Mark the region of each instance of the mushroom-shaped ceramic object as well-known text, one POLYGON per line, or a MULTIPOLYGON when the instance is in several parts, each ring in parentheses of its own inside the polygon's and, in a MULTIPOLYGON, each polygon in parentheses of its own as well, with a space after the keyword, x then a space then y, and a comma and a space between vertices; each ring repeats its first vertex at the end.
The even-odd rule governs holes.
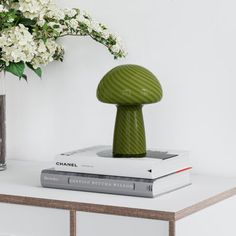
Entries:
POLYGON ((128 64, 124 65, 118 66, 109 71, 102 79, 99 84, 97 90, 97 97, 101 102, 113 104, 117 104, 117 111, 116 120, 113 143, 113 157, 144 157, 146 154, 146 145, 144 125, 142 111, 143 104, 155 103, 161 100, 162 96, 162 89, 159 82, 153 73, 143 67, 136 65, 128 64))

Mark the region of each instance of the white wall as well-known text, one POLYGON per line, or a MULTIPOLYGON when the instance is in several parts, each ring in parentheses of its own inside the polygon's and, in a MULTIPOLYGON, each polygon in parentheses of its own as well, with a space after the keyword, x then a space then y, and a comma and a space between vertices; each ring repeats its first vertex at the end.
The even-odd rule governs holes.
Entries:
POLYGON ((96 98, 96 88, 101 78, 109 69, 120 64, 129 63, 139 64, 148 68, 157 75, 164 89, 164 98, 159 104, 149 105, 144 107, 147 141, 148 147, 165 147, 190 150, 194 167, 196 171, 236 176, 236 156, 235 152, 236 138, 236 68, 235 64, 236 46, 236 18, 235 11, 236 3, 232 0, 200 0, 196 1, 190 0, 98 0, 59 0, 60 5, 67 7, 77 6, 90 12, 96 19, 105 23, 122 37, 127 47, 129 54, 126 59, 115 61, 105 48, 89 39, 83 38, 71 38, 63 39, 66 49, 65 63, 56 62, 45 68, 42 81, 32 74, 28 83, 20 82, 8 75, 7 88, 7 132, 8 158, 51 160, 56 153, 67 150, 97 144, 111 144, 115 115, 115 106, 99 103, 96 98))

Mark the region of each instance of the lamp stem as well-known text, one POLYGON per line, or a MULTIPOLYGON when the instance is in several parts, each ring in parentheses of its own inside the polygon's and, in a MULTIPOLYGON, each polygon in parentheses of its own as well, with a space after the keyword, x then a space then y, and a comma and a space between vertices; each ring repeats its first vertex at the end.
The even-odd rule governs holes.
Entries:
POLYGON ((115 127, 113 143, 113 157, 144 157, 146 154, 146 147, 145 132, 142 111, 142 105, 117 105, 117 111, 115 127))

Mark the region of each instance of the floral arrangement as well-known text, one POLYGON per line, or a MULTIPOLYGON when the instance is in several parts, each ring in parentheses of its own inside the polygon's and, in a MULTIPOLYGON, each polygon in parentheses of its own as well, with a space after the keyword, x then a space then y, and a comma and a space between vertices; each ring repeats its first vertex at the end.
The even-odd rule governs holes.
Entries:
POLYGON ((4 71, 9 72, 20 78, 28 79, 25 73, 26 66, 33 70, 40 78, 42 74, 41 66, 49 63, 55 60, 63 61, 64 51, 63 46, 58 43, 57 39, 69 35, 78 36, 89 36, 96 41, 104 45, 108 49, 115 59, 123 57, 127 54, 126 53, 118 36, 109 32, 108 28, 103 24, 93 20, 89 14, 77 8, 69 9, 61 9, 51 0, 0 0, 0 71, 4 71))

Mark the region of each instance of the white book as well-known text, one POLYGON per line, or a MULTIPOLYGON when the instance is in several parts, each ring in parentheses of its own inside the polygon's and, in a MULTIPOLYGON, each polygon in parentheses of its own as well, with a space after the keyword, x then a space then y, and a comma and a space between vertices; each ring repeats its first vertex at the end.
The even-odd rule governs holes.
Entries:
POLYGON ((92 174, 71 172, 58 171, 53 169, 48 169, 42 170, 41 175, 41 183, 43 187, 55 188, 73 190, 85 191, 106 193, 136 196, 149 197, 153 197, 167 193, 189 185, 190 185, 190 170, 183 171, 178 173, 171 174, 166 176, 155 179, 149 179, 135 178, 116 176, 96 175, 92 174))
POLYGON ((112 155, 111 146, 95 146, 87 148, 64 153, 57 155, 54 160, 54 166, 55 170, 71 172, 88 173, 93 174, 108 175, 129 177, 142 178, 153 179, 173 173, 179 172, 187 169, 191 169, 188 152, 184 151, 171 150, 157 150, 159 151, 148 150, 146 157, 140 158, 135 157, 133 158, 114 158, 112 155))

